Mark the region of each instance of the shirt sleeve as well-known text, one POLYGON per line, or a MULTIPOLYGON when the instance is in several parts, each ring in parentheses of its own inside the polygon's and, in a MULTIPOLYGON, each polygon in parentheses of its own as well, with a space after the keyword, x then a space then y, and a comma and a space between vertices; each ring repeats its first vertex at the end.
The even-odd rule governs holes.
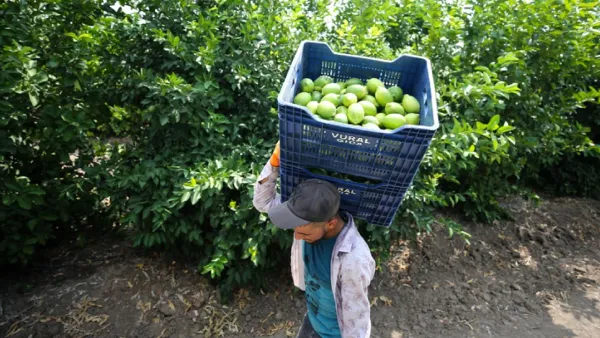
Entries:
POLYGON ((262 171, 254 187, 253 205, 258 211, 266 213, 273 207, 281 203, 281 197, 276 190, 276 185, 279 174, 279 167, 273 167, 268 161, 262 171))
POLYGON ((370 337, 371 331, 370 308, 370 304, 368 296, 368 288, 375 272, 375 262, 371 259, 365 259, 358 262, 347 262, 341 265, 340 273, 338 283, 341 283, 340 288, 341 296, 340 298, 342 311, 337 312, 339 317, 341 313, 341 328, 343 338, 359 338, 370 337))
MULTIPOLYGON (((279 167, 274 167, 268 162, 263 169, 255 185, 254 190, 253 204, 255 208, 261 212, 268 212, 269 209, 281 203, 281 199, 280 195, 276 193, 276 183, 279 176, 279 167)), ((305 290, 304 277, 304 263, 302 259, 302 241, 294 238, 291 253, 291 266, 294 285, 302 290, 305 290)))

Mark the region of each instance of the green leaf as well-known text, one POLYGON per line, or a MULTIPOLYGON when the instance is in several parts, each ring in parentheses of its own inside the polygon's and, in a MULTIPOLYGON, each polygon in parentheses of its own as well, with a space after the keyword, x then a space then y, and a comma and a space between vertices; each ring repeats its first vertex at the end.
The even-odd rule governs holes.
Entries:
POLYGON ((33 204, 38 205, 43 205, 45 201, 44 200, 44 199, 39 196, 35 195, 33 195, 33 197, 31 199, 33 204))
POLYGON ((44 82, 48 81, 48 77, 47 74, 42 72, 43 73, 39 73, 37 77, 35 82, 38 84, 44 83, 44 82))
POLYGON ((569 0, 564 0, 564 4, 567 11, 570 12, 572 8, 572 7, 569 0))
POLYGON ((32 201, 26 197, 22 197, 20 196, 16 198, 19 205, 22 209, 29 210, 31 209, 32 205, 32 201))
POLYGON ((193 193, 191 201, 192 205, 195 205, 197 203, 201 196, 201 192, 199 190, 195 190, 193 193))
POLYGON ((187 201, 188 201, 191 195, 190 191, 186 191, 182 194, 180 202, 183 203, 187 201))
POLYGON ((513 53, 511 52, 507 54, 498 58, 498 62, 500 65, 511 64, 519 60, 519 58, 513 53))
POLYGON ((498 115, 494 115, 490 120, 487 126, 487 129, 491 131, 498 129, 498 124, 500 120, 500 116, 498 115))
POLYGON ((32 219, 34 220, 30 220, 27 224, 27 228, 28 226, 29 230, 33 232, 35 228, 39 223, 39 220, 37 219, 32 219))
POLYGON ((31 104, 35 107, 38 105, 38 97, 34 94, 31 92, 28 93, 31 104))
POLYGON ((461 132, 462 130, 462 128, 459 121, 455 118, 454 121, 454 126, 452 130, 452 132, 453 134, 457 134, 461 132))
POLYGON ((58 219, 58 216, 55 214, 48 211, 47 211, 41 213, 41 218, 44 220, 50 221, 54 221, 58 219))
POLYGON ((596 1, 592 2, 578 2, 578 6, 584 8, 594 8, 600 4, 596 1))
POLYGON ((46 192, 41 188, 37 186, 33 186, 27 187, 30 189, 26 192, 32 195, 42 196, 46 194, 46 192))
POLYGON ((11 182, 5 182, 5 184, 7 188, 16 192, 17 192, 21 190, 19 185, 17 185, 11 182))
POLYGON ((498 129, 496 132, 498 135, 514 130, 515 130, 515 127, 511 126, 506 123, 505 124, 505 125, 499 128, 498 129))
POLYGON ((491 80, 490 76, 487 73, 483 73, 484 82, 487 84, 491 84, 491 80))

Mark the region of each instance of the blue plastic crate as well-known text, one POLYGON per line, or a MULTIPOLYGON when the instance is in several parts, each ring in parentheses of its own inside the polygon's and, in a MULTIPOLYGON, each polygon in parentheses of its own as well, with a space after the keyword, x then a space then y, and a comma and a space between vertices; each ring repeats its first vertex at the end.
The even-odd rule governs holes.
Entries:
POLYGON ((335 185, 340 193, 341 199, 341 209, 349 212, 355 217, 363 219, 372 224, 384 226, 390 225, 400 205, 408 186, 396 186, 392 184, 363 184, 312 173, 308 169, 298 167, 288 166, 281 164, 280 170, 281 184, 281 194, 286 201, 295 186, 307 179, 316 178, 328 181, 335 185))
MULTIPOLYGON (((422 57, 403 55, 392 62, 381 60, 335 53, 324 43, 304 41, 299 47, 278 97, 278 111, 280 123, 281 163, 289 168, 322 168, 332 171, 378 180, 382 183, 381 187, 398 187, 395 201, 399 198, 399 202, 391 204, 397 209, 406 190, 410 186, 425 153, 438 127, 437 109, 430 61, 422 57), (307 108, 292 103, 302 78, 316 79, 319 75, 329 75, 337 82, 356 77, 365 81, 370 78, 379 78, 386 86, 399 85, 405 93, 414 96, 420 103, 420 126, 407 125, 392 131, 375 131, 356 126, 329 121, 317 120, 307 108)), ((285 200, 291 191, 288 187, 294 187, 298 182, 282 174, 282 195, 285 200)), ((364 218, 375 224, 388 226, 392 221, 373 221, 346 205, 347 199, 342 203, 342 208, 352 212, 355 217, 364 218)), ((363 186, 364 190, 377 188, 363 186)), ((336 179, 331 178, 335 184, 336 179)))

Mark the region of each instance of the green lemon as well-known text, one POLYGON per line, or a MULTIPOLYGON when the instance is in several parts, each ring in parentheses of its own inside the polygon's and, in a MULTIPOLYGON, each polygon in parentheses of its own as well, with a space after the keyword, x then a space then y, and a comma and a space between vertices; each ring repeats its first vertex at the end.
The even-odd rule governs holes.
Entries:
POLYGON ((352 78, 346 81, 346 86, 355 85, 353 84, 363 85, 363 81, 357 78, 352 78))
POLYGON ((307 78, 303 78, 300 83, 301 91, 311 93, 314 89, 314 83, 311 79, 307 78))
POLYGON ((406 114, 405 117, 407 124, 414 125, 419 125, 420 123, 420 118, 418 114, 410 113, 412 114, 406 114))
POLYGON ((311 101, 312 98, 310 93, 302 92, 296 95, 293 101, 293 103, 298 105, 305 106, 306 106, 307 103, 311 101))
POLYGON ((313 91, 312 94, 312 101, 315 101, 320 102, 322 97, 322 95, 320 91, 313 91))
POLYGON ((385 87, 378 87, 375 94, 375 97, 377 101, 381 106, 385 107, 387 103, 391 102, 393 101, 393 97, 385 87))
POLYGON ((381 87, 385 87, 384 83, 378 79, 376 78, 372 78, 367 81, 367 88, 369 93, 374 94, 375 94, 378 88, 381 87))
POLYGON ((348 108, 344 106, 340 106, 336 109, 336 113, 339 114, 347 114, 348 110, 348 108))
POLYGON ((359 100, 363 98, 367 95, 367 90, 364 86, 356 84, 352 85, 351 85, 346 88, 346 93, 352 93, 356 95, 359 100))
POLYGON ((362 125, 364 125, 368 123, 370 123, 374 124, 378 126, 380 125, 380 121, 374 116, 365 116, 362 122, 361 121, 362 125))
POLYGON ((336 108, 334 104, 329 101, 323 101, 318 104, 317 110, 317 114, 323 118, 326 119, 330 119, 334 116, 336 112, 336 108))
POLYGON ((359 104, 361 104, 363 106, 365 113, 366 116, 375 116, 377 113, 377 108, 371 102, 362 100, 364 101, 360 101, 359 104))
POLYGON ((305 106, 312 112, 310 113, 316 114, 316 113, 318 106, 319 102, 315 101, 311 101, 305 106))
POLYGON ((403 92, 401 88, 397 86, 393 86, 389 88, 388 89, 388 90, 392 95, 395 102, 401 102, 401 100, 403 96, 403 92))
POLYGON ((389 102, 385 107, 385 113, 388 114, 403 114, 405 113, 403 108, 401 104, 394 102, 389 102))
POLYGON ((339 113, 334 116, 334 121, 341 123, 348 124, 348 119, 347 115, 342 113, 339 113))
POLYGON ((364 99, 363 100, 371 102, 377 108, 381 107, 380 106, 375 97, 371 95, 366 95, 364 99))
POLYGON ((364 118, 365 116, 364 110, 363 106, 357 103, 354 103, 348 107, 348 114, 347 114, 349 122, 353 124, 360 124, 364 118))
POLYGON ((420 105, 417 99, 411 95, 405 94, 402 100, 402 105, 404 109, 407 114, 418 114, 420 110, 420 105))
POLYGON ((399 114, 389 114, 384 117, 382 123, 383 126, 388 129, 396 129, 406 124, 406 120, 403 115, 399 114))
POLYGON ((322 97, 321 101, 319 102, 328 101, 334 104, 336 107, 340 105, 340 95, 332 93, 331 93, 322 97))
POLYGON ((342 101, 344 105, 344 106, 349 107, 351 104, 356 103, 357 103, 358 99, 356 95, 352 93, 348 93, 344 95, 343 94, 342 101))
POLYGON ((341 90, 339 84, 335 83, 331 83, 326 85, 322 88, 322 94, 325 95, 332 93, 337 94, 339 94, 341 90))
POLYGON ((329 76, 324 75, 319 77, 314 81, 314 90, 319 90, 319 91, 326 85, 333 82, 333 79, 329 76))
POLYGON ((367 123, 362 125, 363 128, 377 130, 381 130, 381 128, 377 125, 373 123, 367 123))

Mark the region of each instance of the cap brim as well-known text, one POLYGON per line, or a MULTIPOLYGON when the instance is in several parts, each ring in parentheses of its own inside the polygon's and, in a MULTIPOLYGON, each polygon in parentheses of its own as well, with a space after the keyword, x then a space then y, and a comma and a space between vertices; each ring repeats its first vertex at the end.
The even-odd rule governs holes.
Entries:
POLYGON ((277 227, 283 229, 292 229, 310 223, 310 221, 305 220, 295 215, 289 208, 287 202, 286 202, 271 208, 268 212, 269 217, 272 223, 277 227))

